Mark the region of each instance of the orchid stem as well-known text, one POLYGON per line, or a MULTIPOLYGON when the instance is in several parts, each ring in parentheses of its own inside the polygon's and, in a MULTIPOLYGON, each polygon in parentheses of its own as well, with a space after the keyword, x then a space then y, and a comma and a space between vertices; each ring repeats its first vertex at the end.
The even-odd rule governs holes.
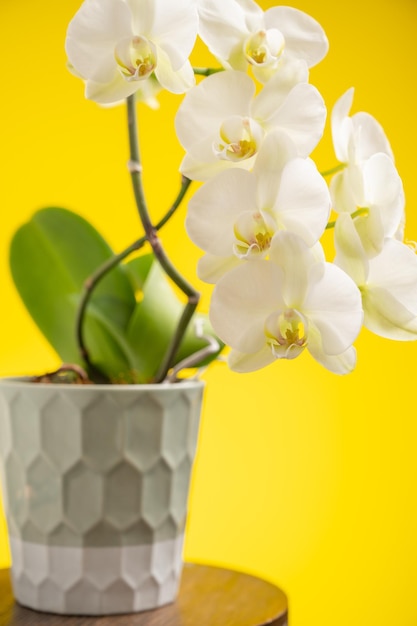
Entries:
MULTIPOLYGON (((363 208, 359 208, 355 211, 351 213, 352 220, 353 219, 362 215, 366 215, 369 213, 369 209, 364 207, 363 208)), ((330 222, 326 225, 325 229, 330 229, 335 227, 336 223, 337 220, 330 222)))
POLYGON ((325 177, 330 176, 339 171, 343 170, 346 166, 344 163, 341 163, 336 166, 330 169, 323 172, 321 172, 321 176, 325 177))
POLYGON ((129 168, 137 207, 147 240, 150 244, 157 260, 167 275, 180 289, 188 298, 176 330, 168 348, 154 382, 160 382, 165 379, 176 353, 198 304, 200 295, 177 270, 171 262, 164 251, 155 226, 152 225, 144 194, 142 180, 142 169, 139 150, 135 99, 135 95, 127 97, 128 126, 130 154, 129 168))
MULTIPOLYGON (((95 271, 85 282, 83 291, 77 312, 76 323, 76 335, 79 351, 89 370, 104 378, 91 361, 84 337, 84 324, 87 307, 92 296, 93 292, 101 280, 115 267, 135 251, 141 249, 147 241, 147 237, 143 236, 118 254, 116 254, 110 258, 95 271)), ((155 229, 158 230, 165 225, 179 207, 192 181, 183 176, 180 190, 172 205, 160 221, 156 224, 155 229)))
POLYGON ((206 76, 206 77, 216 73, 224 71, 224 68, 209 68, 193 67, 193 71, 195 75, 197 75, 206 76))

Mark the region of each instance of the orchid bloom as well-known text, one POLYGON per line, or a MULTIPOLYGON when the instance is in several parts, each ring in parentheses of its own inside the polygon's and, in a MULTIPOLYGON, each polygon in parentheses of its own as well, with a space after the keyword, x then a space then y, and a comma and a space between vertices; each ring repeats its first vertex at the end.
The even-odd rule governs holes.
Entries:
POLYGON ((331 181, 330 189, 334 208, 339 213, 345 212, 356 215, 355 224, 365 250, 370 257, 380 253, 386 237, 398 237, 403 228, 404 206, 405 202, 402 182, 394 165, 392 151, 382 128, 372 116, 362 112, 349 117, 353 94, 353 89, 349 89, 337 102, 332 112, 332 129, 334 146, 337 158, 345 165, 344 169, 336 174, 331 181))
POLYGON ((335 263, 351 276, 359 288, 362 295, 364 314, 364 325, 374 333, 383 337, 403 341, 417 339, 417 257, 414 251, 408 246, 394 238, 387 238, 380 254, 371 258, 367 257, 359 235, 349 214, 342 214, 336 222, 336 254, 335 263))
POLYGON ((285 73, 278 74, 265 85, 259 94, 255 97, 255 84, 249 76, 241 72, 232 70, 211 75, 189 91, 185 96, 176 116, 176 133, 186 153, 181 166, 182 173, 190 179, 206 180, 221 170, 236 167, 251 169, 264 139, 274 129, 282 130, 295 143, 298 156, 307 157, 322 137, 326 116, 326 109, 322 98, 316 88, 306 83, 307 78, 305 65, 299 63, 299 78, 303 78, 304 82, 296 81, 285 73))
POLYGON ((288 230, 301 236, 308 246, 313 246, 323 234, 330 212, 330 198, 328 188, 312 160, 297 157, 295 146, 282 132, 276 131, 267 136, 261 148, 252 172, 236 168, 221 172, 198 189, 189 203, 186 225, 190 238, 207 253, 199 262, 198 273, 202 280, 214 283, 230 268, 248 260, 264 258, 268 255, 273 238, 279 230, 288 230))
POLYGON ((272 7, 265 12, 252 0, 198 0, 198 6, 200 21, 200 36, 210 50, 219 60, 225 68, 246 71, 248 65, 252 67, 255 76, 261 82, 265 82, 285 66, 290 67, 294 61, 304 60, 309 68, 318 63, 327 54, 328 42, 322 27, 311 17, 305 13, 294 8, 283 6, 272 7))
POLYGON ((352 87, 338 99, 333 108, 331 116, 331 124, 333 143, 337 159, 344 165, 343 169, 334 176, 331 182, 331 191, 335 210, 339 212, 345 211, 352 213, 356 210, 363 194, 362 167, 370 158, 379 153, 387 155, 393 163, 393 154, 387 138, 381 126, 374 117, 364 112, 357 113, 349 118, 349 114, 352 104, 354 91, 352 87))
POLYGON ((307 349, 315 359, 328 369, 339 374, 349 373, 354 367, 356 358, 355 350, 352 345, 361 327, 363 316, 360 292, 351 278, 337 266, 318 260, 306 243, 297 235, 284 231, 277 233, 271 245, 270 260, 258 260, 240 265, 223 276, 214 289, 211 306, 210 318, 215 331, 232 349, 228 359, 231 369, 240 372, 255 371, 281 358, 294 359, 307 349))
POLYGON ((135 93, 153 73, 163 88, 174 93, 183 93, 194 84, 194 74, 188 58, 196 39, 198 27, 198 16, 195 0, 176 0, 174 4, 169 0, 85 0, 67 28, 66 50, 70 64, 78 75, 86 81, 86 97, 102 104, 115 103, 135 93))

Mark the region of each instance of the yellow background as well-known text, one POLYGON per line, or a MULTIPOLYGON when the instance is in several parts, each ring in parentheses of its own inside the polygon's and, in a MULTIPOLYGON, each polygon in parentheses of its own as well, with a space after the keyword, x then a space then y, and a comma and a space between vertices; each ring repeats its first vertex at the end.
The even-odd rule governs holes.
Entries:
MULTIPOLYGON (((417 626, 417 431, 415 410, 417 343, 397 344, 362 332, 357 344, 359 358, 356 372, 340 379, 324 370, 305 354, 295 362, 278 363, 256 374, 238 375, 228 372, 225 365, 216 365, 204 376, 208 384, 198 459, 195 470, 185 556, 190 560, 225 565, 261 576, 280 585, 289 595, 292 626, 417 626)), ((7 264, 8 245, 14 229, 42 205, 59 205, 78 211, 94 223, 117 251, 129 243, 140 233, 125 165, 127 154, 124 108, 104 110, 83 99, 82 84, 66 72, 63 45, 67 24, 79 5, 79 0, 2 0, 0 6, 1 87, 0 114, 0 278, 1 284, 0 373, 6 375, 46 370, 58 362, 26 314, 11 284, 7 264)), ((367 110, 382 123, 391 142, 406 191, 408 214, 406 237, 417 240, 416 121, 417 4, 415 0, 352 0, 348 3, 330 3, 326 0, 297 0, 292 5, 309 12, 324 26, 330 41, 330 53, 310 76, 323 95, 329 108, 346 89, 355 85, 354 111, 367 110)), ((174 137, 172 118, 180 99, 164 94, 159 113, 141 107, 142 148, 147 190, 155 219, 162 215, 175 195, 178 181, 177 169, 182 153, 174 137)), ((199 253, 187 240, 183 229, 184 207, 164 232, 165 247, 185 274, 199 286, 194 270, 199 253)), ((316 155, 319 168, 326 169, 335 165, 328 133, 316 155)), ((0 567, 9 564, 4 522, 0 513, 0 567)), ((207 307, 209 290, 201 285, 204 292, 203 306, 207 307)), ((274 3, 264 0, 264 9, 274 3)))

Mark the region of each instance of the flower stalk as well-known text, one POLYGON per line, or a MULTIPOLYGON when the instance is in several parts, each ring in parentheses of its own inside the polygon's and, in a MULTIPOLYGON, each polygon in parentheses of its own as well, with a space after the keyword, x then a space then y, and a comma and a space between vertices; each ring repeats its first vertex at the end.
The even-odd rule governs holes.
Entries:
POLYGON ((157 229, 152 223, 147 206, 142 183, 142 168, 139 149, 135 95, 127 97, 128 126, 130 154, 129 169, 137 208, 145 233, 146 239, 150 244, 157 260, 167 275, 187 297, 187 301, 175 332, 154 382, 160 382, 165 379, 177 351, 199 302, 200 294, 193 287, 177 270, 164 251, 157 229))
MULTIPOLYGON (((134 252, 139 250, 144 246, 147 241, 147 237, 143 236, 119 253, 112 256, 107 262, 103 264, 85 281, 83 291, 77 312, 76 323, 76 338, 80 354, 86 365, 89 371, 93 374, 95 378, 107 382, 106 377, 100 372, 96 368, 91 361, 89 352, 85 342, 84 331, 84 325, 86 312, 91 298, 95 289, 101 281, 111 270, 117 266, 134 252)), ((181 204, 192 181, 183 176, 180 189, 178 194, 170 208, 156 225, 154 230, 158 231, 165 225, 174 214, 181 204)))

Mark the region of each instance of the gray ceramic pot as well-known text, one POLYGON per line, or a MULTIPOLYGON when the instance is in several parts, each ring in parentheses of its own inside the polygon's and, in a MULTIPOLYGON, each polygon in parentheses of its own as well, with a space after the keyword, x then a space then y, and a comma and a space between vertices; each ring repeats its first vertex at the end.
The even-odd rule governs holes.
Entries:
POLYGON ((15 596, 20 603, 34 609, 65 614, 95 615, 134 612, 157 607, 175 600, 182 564, 182 550, 190 475, 197 442, 203 383, 195 381, 163 385, 69 385, 36 384, 16 379, 2 379, 0 383, 0 465, 12 556, 12 576, 15 596))

